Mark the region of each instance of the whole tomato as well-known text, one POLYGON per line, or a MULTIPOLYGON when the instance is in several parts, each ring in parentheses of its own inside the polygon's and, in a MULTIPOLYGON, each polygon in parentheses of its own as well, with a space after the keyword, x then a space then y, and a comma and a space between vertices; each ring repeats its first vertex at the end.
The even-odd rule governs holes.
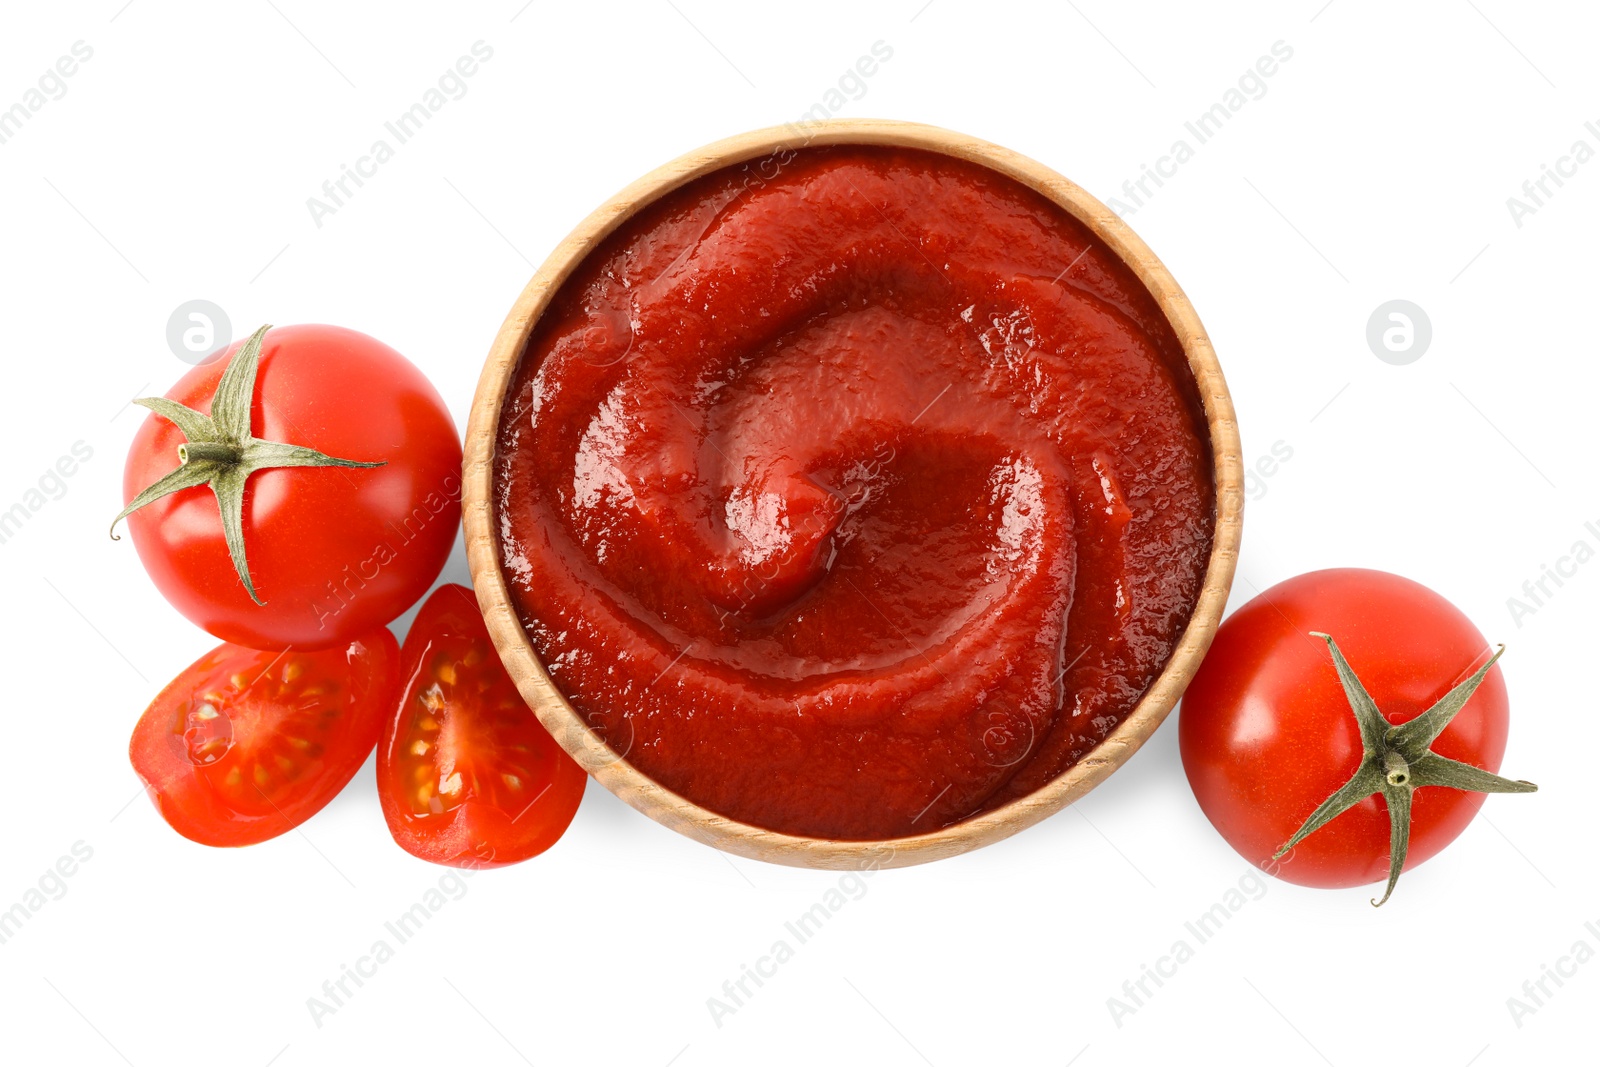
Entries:
POLYGON ((138 401, 154 411, 136 432, 123 474, 128 524, 141 560, 160 591, 185 616, 221 640, 258 649, 312 649, 344 644, 391 621, 426 592, 443 567, 455 537, 460 513, 461 445, 447 407, 429 381, 398 352, 364 334, 331 325, 297 325, 262 331, 185 374, 165 397, 138 401))
POLYGON ((1444 598, 1414 581, 1373 569, 1329 569, 1294 577, 1263 592, 1226 620, 1183 699, 1178 728, 1182 763, 1203 813, 1245 859, 1292 883, 1342 888, 1381 881, 1432 857, 1459 835, 1481 808, 1484 791, 1532 791, 1532 784, 1496 778, 1508 737, 1508 699, 1495 652, 1468 619, 1444 598), (1429 712, 1449 695, 1441 711, 1430 712, 1442 733, 1422 739, 1392 730, 1429 712), (1363 689, 1375 706, 1365 730, 1359 712, 1363 689), (1314 812, 1328 820, 1306 833, 1314 812), (1352 678, 1341 678, 1340 652, 1352 678))

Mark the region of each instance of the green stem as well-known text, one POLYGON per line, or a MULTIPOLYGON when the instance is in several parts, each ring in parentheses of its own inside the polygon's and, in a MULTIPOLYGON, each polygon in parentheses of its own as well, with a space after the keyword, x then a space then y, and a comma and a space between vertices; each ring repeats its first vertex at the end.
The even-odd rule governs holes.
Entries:
MULTIPOLYGON (((254 603, 262 605, 249 570, 244 537, 243 496, 248 477, 259 470, 288 467, 337 467, 354 468, 382 466, 384 461, 364 462, 337 458, 307 447, 257 439, 252 435, 251 418, 254 388, 263 339, 270 326, 259 328, 229 361, 212 396, 209 415, 164 398, 145 398, 134 401, 176 425, 187 439, 177 447, 181 465, 139 493, 113 520, 111 538, 116 539, 115 526, 123 518, 156 500, 185 489, 208 486, 216 497, 223 536, 240 582, 254 603)), ((352 398, 329 397, 329 402, 360 402, 352 398)))
POLYGON ((1344 692, 1359 726, 1363 743, 1363 756, 1354 775, 1317 808, 1277 853, 1278 857, 1368 796, 1383 794, 1390 820, 1390 868, 1385 894, 1372 902, 1376 906, 1388 901, 1406 861, 1409 844, 1412 794, 1417 787, 1432 786, 1483 792, 1532 792, 1538 788, 1529 782, 1509 780, 1482 769, 1438 756, 1430 747, 1474 693, 1501 654, 1504 646, 1470 678, 1452 689, 1424 714, 1399 726, 1390 726, 1330 635, 1312 633, 1326 642, 1344 692))
POLYGON ((188 464, 194 462, 215 462, 221 464, 237 464, 242 454, 240 447, 227 442, 198 440, 178 445, 178 454, 181 463, 188 464))
POLYGON ((1388 784, 1393 787, 1404 787, 1410 782, 1410 770, 1408 760, 1397 750, 1392 749, 1384 753, 1384 762, 1385 778, 1388 784))

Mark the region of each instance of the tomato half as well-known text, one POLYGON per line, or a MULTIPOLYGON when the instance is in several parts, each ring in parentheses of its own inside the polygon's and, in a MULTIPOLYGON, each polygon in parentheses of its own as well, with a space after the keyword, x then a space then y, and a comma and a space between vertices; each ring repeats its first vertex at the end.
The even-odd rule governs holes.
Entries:
MULTIPOLYGON (((187 618, 222 640, 262 649, 338 647, 393 620, 427 591, 446 561, 459 525, 461 446, 448 409, 430 381, 397 351, 364 334, 330 325, 273 327, 261 341, 248 430, 257 439, 303 446, 344 460, 383 463, 374 467, 290 466, 259 470, 244 483, 242 534, 249 572, 263 602, 255 603, 245 589, 225 544, 217 496, 204 484, 182 489, 133 511, 126 520, 142 563, 164 596, 187 618)), ((172 420, 154 413, 137 430, 125 465, 124 492, 128 502, 175 469, 186 435, 172 420)), ((246 342, 239 342, 218 358, 188 371, 166 396, 209 417, 221 375, 246 342)))
POLYGON ((341 648, 311 652, 293 650, 276 653, 222 644, 196 661, 163 690, 140 718, 130 742, 130 759, 164 819, 183 836, 209 846, 234 846, 258 843, 292 830, 324 807, 350 781, 374 747, 399 685, 399 647, 389 630, 381 628, 341 648))
MULTIPOLYGON (((1435 592, 1401 576, 1365 569, 1332 569, 1303 574, 1268 589, 1226 619, 1183 699, 1179 722, 1180 748, 1185 771, 1203 812, 1245 859, 1288 881, 1309 886, 1346 887, 1382 881, 1389 872, 1391 827, 1384 797, 1370 795, 1305 838, 1277 862, 1271 859, 1318 807, 1351 779, 1364 755, 1358 726, 1325 642, 1309 635, 1314 631, 1331 635, 1388 723, 1401 724, 1418 716, 1484 665, 1495 652, 1464 614, 1435 592)), ((1433 753, 1492 772, 1498 772, 1507 742, 1509 702, 1499 666, 1494 666, 1432 746, 1433 753)), ((1483 793, 1429 786, 1414 791, 1406 870, 1426 860, 1458 836, 1482 807, 1483 793)))
POLYGON ((422 607, 405 642, 403 654, 406 689, 380 743, 377 775, 380 799, 391 833, 404 850, 435 863, 471 868, 502 866, 522 861, 545 851, 566 831, 581 801, 588 776, 540 724, 507 674, 490 639, 473 592, 456 584, 440 587, 422 607))

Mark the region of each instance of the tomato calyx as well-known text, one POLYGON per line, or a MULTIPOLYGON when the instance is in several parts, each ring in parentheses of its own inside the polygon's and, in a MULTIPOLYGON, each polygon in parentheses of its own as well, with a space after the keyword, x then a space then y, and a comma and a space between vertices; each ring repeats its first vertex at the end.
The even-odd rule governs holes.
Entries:
POLYGON ((1316 809, 1273 857, 1281 858, 1300 841, 1364 799, 1380 792, 1384 797, 1390 820, 1390 869, 1384 897, 1370 901, 1379 907, 1391 897, 1407 856, 1410 834, 1412 793, 1419 787, 1436 786, 1487 793, 1527 793, 1536 791, 1538 786, 1526 781, 1506 779, 1475 766, 1438 755, 1431 750, 1432 743, 1456 717, 1505 650, 1503 645, 1471 676, 1450 690, 1422 715, 1396 726, 1384 717, 1330 634, 1314 632, 1309 635, 1325 641, 1360 731, 1364 754, 1355 774, 1316 809))
POLYGON ((260 470, 285 467, 325 467, 370 468, 384 465, 384 461, 364 462, 332 457, 309 447, 259 439, 251 433, 251 413, 262 340, 271 325, 263 325, 248 339, 223 372, 212 399, 210 416, 165 397, 140 398, 131 401, 174 423, 187 439, 178 446, 179 466, 144 489, 112 520, 110 537, 117 541, 116 524, 137 510, 172 493, 203 485, 209 486, 216 497, 226 546, 235 569, 254 604, 263 605, 249 571, 243 532, 243 494, 248 477, 260 470))

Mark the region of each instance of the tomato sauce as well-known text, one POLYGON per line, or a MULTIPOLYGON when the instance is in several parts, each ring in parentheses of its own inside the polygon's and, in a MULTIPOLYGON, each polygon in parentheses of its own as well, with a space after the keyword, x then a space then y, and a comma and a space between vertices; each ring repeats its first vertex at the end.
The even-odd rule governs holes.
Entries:
POLYGON ((759 169, 732 167, 691 182, 633 217, 581 263, 536 325, 504 402, 495 458, 496 527, 510 596, 555 684, 603 740, 645 774, 706 809, 774 831, 841 839, 884 839, 931 831, 1030 793, 1082 759, 1130 712, 1168 659, 1196 601, 1211 548, 1214 502, 1205 422, 1180 345, 1149 293, 1111 251, 1065 211, 1015 181, 976 165, 920 150, 844 146, 785 151, 759 169))

